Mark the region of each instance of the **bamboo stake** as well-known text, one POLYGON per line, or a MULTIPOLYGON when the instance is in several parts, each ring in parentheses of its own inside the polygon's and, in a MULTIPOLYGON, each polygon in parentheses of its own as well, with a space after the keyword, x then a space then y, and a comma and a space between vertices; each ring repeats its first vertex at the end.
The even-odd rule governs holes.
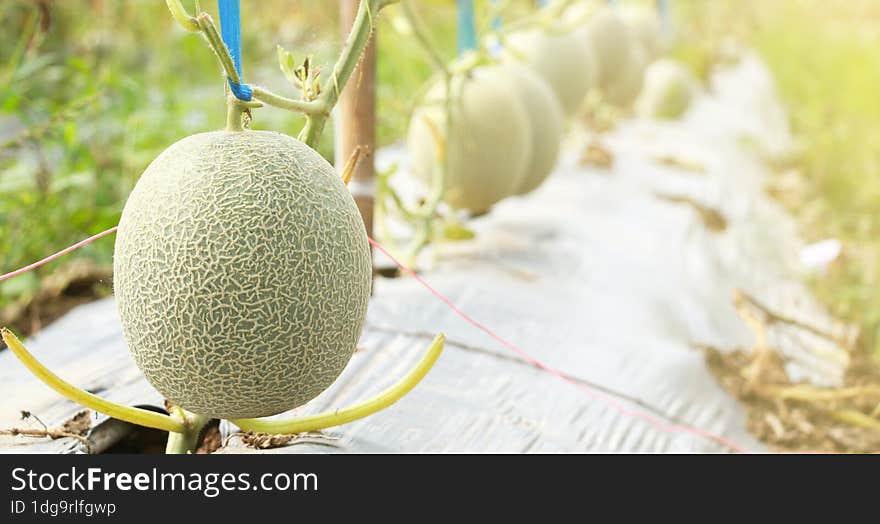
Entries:
MULTIPOLYGON (((349 187, 362 216, 368 236, 373 236, 373 225, 375 190, 376 104, 376 37, 374 33, 366 47, 362 58, 352 76, 350 81, 340 96, 337 123, 339 128, 336 137, 336 165, 341 169, 353 155, 359 154, 349 187)), ((358 0, 341 0, 339 5, 342 35, 348 35, 357 15, 359 4, 358 0)))

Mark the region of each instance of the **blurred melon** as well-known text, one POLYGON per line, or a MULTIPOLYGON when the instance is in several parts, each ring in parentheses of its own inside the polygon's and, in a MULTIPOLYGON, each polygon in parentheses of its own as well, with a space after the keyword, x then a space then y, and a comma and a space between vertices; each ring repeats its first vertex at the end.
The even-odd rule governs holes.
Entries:
POLYGON ((645 72, 649 62, 641 45, 634 45, 629 48, 627 61, 629 65, 621 70, 620 74, 611 82, 603 88, 603 99, 607 102, 618 107, 627 108, 631 107, 643 89, 645 72))
POLYGON ((505 41, 504 61, 520 61, 538 73, 552 88, 559 100, 566 115, 571 115, 577 111, 589 91, 597 85, 597 60, 590 47, 585 46, 576 33, 563 31, 555 27, 547 29, 533 28, 512 33, 505 41))
POLYGON ((514 87, 511 73, 501 65, 479 66, 457 74, 453 77, 451 108, 452 120, 450 135, 446 136, 446 85, 437 81, 429 90, 421 105, 414 113, 409 126, 407 142, 414 175, 426 181, 431 181, 442 163, 441 147, 445 146, 448 163, 446 167, 444 201, 453 208, 470 210, 475 213, 483 213, 500 200, 519 191, 531 159, 533 134, 528 112, 514 87))
POLYGON ((653 63, 648 69, 645 76, 645 87, 636 104, 637 113, 644 117, 662 119, 673 119, 678 118, 686 112, 692 101, 697 91, 698 82, 692 72, 684 65, 671 59, 662 59, 653 63))
POLYGON ((621 16, 628 26, 633 34, 644 50, 648 61, 653 61, 659 59, 667 52, 668 44, 659 15, 655 9, 642 5, 627 4, 620 9, 621 16))
POLYGON ((531 69, 517 63, 510 63, 505 65, 512 79, 511 85, 516 90, 528 113, 529 125, 533 132, 533 145, 526 173, 517 193, 524 194, 536 189, 551 173, 557 162, 564 128, 564 111, 551 87, 531 69))
MULTIPOLYGON (((563 24, 577 28, 585 26, 595 13, 604 6, 605 0, 579 0, 566 7, 562 18, 563 24)), ((566 0, 558 0, 552 4, 562 4, 566 0)))
MULTIPOLYGON (((579 32, 584 40, 584 45, 593 49, 599 66, 599 85, 607 102, 626 107, 634 101, 641 89, 642 79, 647 60, 639 42, 617 9, 604 5, 594 14, 579 32)), ((565 15, 567 19, 577 17, 568 10, 565 15)))

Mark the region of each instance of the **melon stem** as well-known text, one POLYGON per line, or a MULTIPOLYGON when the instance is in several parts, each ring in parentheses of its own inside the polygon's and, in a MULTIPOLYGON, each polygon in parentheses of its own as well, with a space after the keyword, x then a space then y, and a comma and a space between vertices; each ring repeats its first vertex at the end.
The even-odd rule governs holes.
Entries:
POLYGON ((349 423, 371 415, 395 403, 409 392, 427 375, 442 352, 445 340, 445 334, 439 334, 434 340, 418 363, 401 379, 392 386, 374 397, 357 405, 319 414, 289 420, 235 419, 229 421, 243 430, 272 434, 293 434, 314 431, 349 423))
POLYGON ((246 109, 243 105, 238 103, 234 96, 230 96, 227 100, 227 108, 226 131, 231 132, 243 132, 244 128, 242 122, 243 113, 244 113, 246 109))
POLYGON ((355 69, 363 52, 370 40, 378 22, 378 14, 381 9, 396 2, 396 0, 361 0, 352 27, 330 76, 321 87, 321 94, 319 99, 325 111, 324 113, 308 114, 306 124, 299 136, 300 140, 314 148, 321 136, 329 113, 336 104, 344 88, 355 69))
POLYGON ((198 32, 200 29, 199 25, 195 18, 189 15, 179 0, 166 0, 166 4, 175 20, 183 28, 190 32, 198 32))
POLYGON ((92 410, 123 421, 146 427, 172 432, 182 432, 186 430, 185 425, 169 416, 143 409, 123 405, 103 399, 65 381, 56 375, 34 357, 11 331, 3 327, 0 331, 3 340, 13 353, 34 376, 63 396, 76 403, 92 410))
POLYGON ((166 448, 166 454, 185 454, 195 452, 198 445, 199 436, 204 428, 213 418, 188 412, 176 406, 171 409, 171 418, 177 421, 183 426, 184 430, 180 432, 170 432, 168 438, 166 448))

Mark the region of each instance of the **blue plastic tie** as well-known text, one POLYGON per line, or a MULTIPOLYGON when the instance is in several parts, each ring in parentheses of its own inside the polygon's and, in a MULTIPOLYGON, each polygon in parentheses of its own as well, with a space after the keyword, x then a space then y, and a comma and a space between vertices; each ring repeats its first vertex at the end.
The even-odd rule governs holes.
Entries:
POLYGON ((470 50, 476 49, 477 45, 476 27, 473 0, 457 0, 458 30, 457 34, 458 40, 458 53, 461 55, 470 50))
POLYGON ((672 34, 673 30, 673 25, 669 0, 657 0, 656 4, 661 21, 664 33, 668 36, 672 34))
POLYGON ((537 0, 537 4, 539 8, 543 8, 547 6, 549 2, 549 0, 537 0))
MULTIPOLYGON (((229 51, 240 79, 243 80, 241 52, 240 4, 239 0, 218 0, 218 6, 221 28, 221 36, 229 51)), ((227 77, 228 83, 232 92, 239 100, 248 101, 252 100, 252 91, 251 87, 243 83, 236 83, 232 79, 227 77)))
MULTIPOLYGON (((492 29, 496 32, 501 30, 503 26, 503 22, 502 18, 500 14, 496 13, 492 20, 492 29)), ((497 8, 497 7, 501 0, 492 0, 493 7, 497 8)))
MULTIPOLYGON (((491 43, 489 49, 490 55, 495 57, 500 56, 502 49, 500 41, 496 38, 491 43)), ((503 21, 501 15, 496 13, 492 20, 492 29, 496 34, 500 32, 503 27, 503 21)), ((493 8, 497 8, 497 6, 500 2, 500 0, 492 0, 493 8)))

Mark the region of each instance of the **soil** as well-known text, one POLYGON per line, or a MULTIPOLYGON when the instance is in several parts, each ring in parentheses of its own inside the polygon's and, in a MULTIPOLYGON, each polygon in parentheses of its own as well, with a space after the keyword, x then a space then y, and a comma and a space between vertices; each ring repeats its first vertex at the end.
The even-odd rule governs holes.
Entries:
POLYGON ((82 410, 71 418, 64 422, 61 428, 63 432, 84 436, 87 434, 91 426, 91 416, 92 412, 89 410, 82 410))
POLYGON ((164 454, 168 437, 168 433, 157 429, 142 427, 138 427, 114 445, 103 452, 106 454, 164 454))
POLYGON ((209 454, 215 452, 223 446, 223 441, 219 426, 219 420, 214 420, 207 425, 203 432, 200 443, 195 452, 195 454, 209 454))
MULTIPOLYGON (((137 426, 121 440, 103 452, 110 454, 165 454, 168 433, 160 430, 137 426)), ((199 443, 194 454, 209 454, 221 448, 223 444, 218 420, 213 420, 204 429, 199 443)))
MULTIPOLYGON (((40 290, 0 309, 0 325, 9 327, 20 337, 30 336, 77 306, 103 298, 112 294, 112 273, 110 268, 98 266, 88 259, 77 259, 66 265, 42 280, 40 290)), ((0 350, 5 349, 5 344, 0 340, 0 350)))

